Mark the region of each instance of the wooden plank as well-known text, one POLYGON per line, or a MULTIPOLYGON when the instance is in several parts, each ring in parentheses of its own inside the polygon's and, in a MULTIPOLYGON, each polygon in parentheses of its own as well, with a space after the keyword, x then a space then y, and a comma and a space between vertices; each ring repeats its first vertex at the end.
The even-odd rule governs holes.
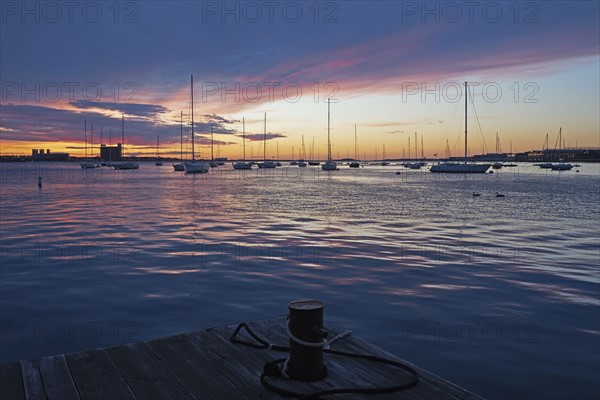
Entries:
POLYGON ((80 396, 76 388, 64 355, 54 355, 56 356, 45 357, 39 360, 38 365, 41 374, 44 391, 48 400, 79 400, 80 396))
POLYGON ((416 369, 420 376, 420 382, 417 386, 419 392, 423 391, 425 398, 433 396, 451 399, 465 399, 482 400, 483 398, 472 393, 433 374, 397 357, 394 355, 359 338, 353 337, 353 339, 344 343, 340 342, 340 346, 344 346, 351 351, 372 354, 402 362, 416 369))
POLYGON ((0 399, 13 400, 25 400, 25 395, 20 362, 10 362, 12 363, 0 364, 0 399))
MULTIPOLYGON (((237 325, 183 334, 141 343, 119 346, 104 350, 94 350, 66 356, 59 355, 36 360, 0 365, 0 399, 61 399, 144 399, 149 398, 172 399, 282 399, 279 394, 272 392, 261 385, 259 378, 265 363, 274 359, 287 357, 289 353, 250 347, 232 343, 228 340, 237 325)), ((410 374, 398 368, 369 360, 325 353, 325 364, 330 369, 327 379, 308 383, 269 377, 270 382, 281 388, 301 393, 340 388, 365 387, 385 387, 399 384, 410 379, 410 374)), ((482 400, 480 397, 415 366, 361 339, 351 336, 336 342, 332 349, 354 353, 375 355, 402 362, 416 369, 420 376, 419 385, 404 391, 384 394, 341 394, 329 396, 333 399, 373 399, 386 400, 465 399, 482 400)), ((285 326, 287 322, 285 316, 247 323, 252 330, 271 343, 287 347, 289 343, 285 326)), ((239 337, 254 343, 250 336, 242 331, 239 337)), ((332 336, 338 334, 337 329, 326 328, 332 336)))
POLYGON ((235 374, 243 379, 251 398, 281 399, 280 395, 269 390, 262 386, 259 379, 265 363, 275 358, 285 357, 284 353, 276 353, 231 343, 228 339, 229 335, 225 332, 224 335, 219 334, 211 339, 212 343, 216 340, 220 341, 220 345, 215 346, 212 351, 216 351, 223 355, 224 360, 228 361, 228 367, 234 370, 235 374))
MULTIPOLYGON (((187 335, 189 340, 193 342, 202 349, 205 357, 210 358, 210 364, 231 381, 233 385, 244 393, 250 398, 274 398, 271 393, 264 388, 258 383, 261 369, 257 370, 249 366, 245 354, 234 349, 228 349, 231 345, 231 343, 223 341, 212 332, 209 336, 203 335, 201 337, 193 335, 187 335)), ((251 361, 261 362, 254 358, 250 358, 251 361)))
POLYGON ((21 361, 21 369, 22 373, 26 399, 46 399, 46 396, 44 392, 42 379, 39 370, 37 361, 21 361))
POLYGON ((102 350, 91 350, 83 352, 67 355, 66 360, 79 393, 82 400, 103 399, 109 400, 116 399, 136 399, 126 382, 106 352, 102 350))
POLYGON ((160 339, 147 342, 150 348, 163 367, 169 369, 173 375, 186 390, 189 393, 195 398, 210 399, 244 399, 249 397, 237 389, 230 380, 219 371, 213 368, 196 348, 182 334, 164 339, 160 339))
POLYGON ((105 349, 109 355, 132 391, 137 398, 142 399, 191 399, 192 397, 180 384, 174 376, 166 369, 161 366, 156 358, 149 348, 145 343, 140 343, 136 344, 131 344, 105 349))

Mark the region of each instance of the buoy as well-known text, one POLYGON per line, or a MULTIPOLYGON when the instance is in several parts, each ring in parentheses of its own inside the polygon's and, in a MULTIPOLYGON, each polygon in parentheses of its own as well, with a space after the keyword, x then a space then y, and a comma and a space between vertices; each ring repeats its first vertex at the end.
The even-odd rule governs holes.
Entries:
POLYGON ((40 177, 42 176, 38 177, 38 187, 41 188, 42 186, 42 177, 40 177))
POLYGON ((324 340, 327 336, 327 332, 323 328, 323 315, 324 303, 318 300, 299 300, 288 303, 289 315, 288 328, 290 339, 290 351, 287 375, 292 379, 303 381, 314 381, 324 379, 327 375, 327 370, 323 363, 324 344, 324 340))
POLYGON ((398 171, 397 170, 396 175, 400 175, 401 173, 402 172, 398 171))

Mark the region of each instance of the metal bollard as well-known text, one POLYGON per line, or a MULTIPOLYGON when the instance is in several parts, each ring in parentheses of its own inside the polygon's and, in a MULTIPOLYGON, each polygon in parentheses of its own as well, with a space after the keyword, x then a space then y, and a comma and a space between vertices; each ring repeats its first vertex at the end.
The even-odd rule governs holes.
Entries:
MULTIPOLYGON (((299 300, 288 303, 289 315, 289 329, 291 334, 295 337, 303 341, 311 343, 320 343, 327 337, 327 333, 323 328, 323 315, 324 303, 318 300, 299 300)), ((290 351, 288 368, 287 373, 290 378, 302 381, 314 381, 322 379, 327 376, 327 369, 323 363, 323 346, 311 347, 301 344, 290 338, 290 351)))

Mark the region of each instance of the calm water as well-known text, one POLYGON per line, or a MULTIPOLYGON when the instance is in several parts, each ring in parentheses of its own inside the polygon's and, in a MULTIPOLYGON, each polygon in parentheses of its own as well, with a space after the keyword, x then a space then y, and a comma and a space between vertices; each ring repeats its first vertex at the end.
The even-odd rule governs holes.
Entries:
POLYGON ((447 176, 389 166, 351 170, 344 166, 334 174, 294 167, 241 173, 226 166, 203 176, 190 176, 172 171, 170 164, 160 167, 143 163, 138 171, 81 170, 77 164, 1 164, 0 360, 4 362, 107 346, 208 327, 284 314, 289 300, 315 297, 326 302, 326 323, 353 330, 355 334, 464 387, 492 399, 519 398, 597 398, 600 394, 599 208, 599 164, 584 164, 578 172, 552 172, 525 165, 481 176, 447 176), (36 187, 37 176, 44 176, 43 189, 36 187))

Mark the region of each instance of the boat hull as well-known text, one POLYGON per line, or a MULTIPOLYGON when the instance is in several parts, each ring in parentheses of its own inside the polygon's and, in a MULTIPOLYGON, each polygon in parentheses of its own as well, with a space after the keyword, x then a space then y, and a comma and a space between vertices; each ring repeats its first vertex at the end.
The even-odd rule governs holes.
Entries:
POLYGON ((551 168, 551 170, 558 171, 564 171, 571 170, 573 167, 573 165, 569 164, 553 164, 551 168))
POLYGON ((182 163, 178 163, 180 164, 173 164, 174 171, 185 171, 185 165, 182 163))
POLYGON ((81 168, 84 169, 90 169, 95 168, 97 167, 96 163, 86 162, 82 162, 84 163, 80 163, 81 168))
POLYGON ((437 173, 486 173, 492 165, 488 164, 455 164, 443 163, 431 166, 430 172, 437 173))
POLYGON ((332 161, 327 161, 321 165, 323 171, 331 171, 336 170, 338 169, 336 163, 332 161))
POLYGON ((276 168, 276 163, 274 162, 268 161, 264 161, 266 162, 260 163, 258 164, 258 168, 276 168))
POLYGON ((190 162, 185 164, 185 172, 188 173, 205 173, 209 172, 210 167, 209 163, 203 162, 190 162))
POLYGON ((113 164, 114 169, 119 170, 126 170, 139 169, 139 165, 135 162, 127 161, 123 162, 118 162, 113 164))
POLYGON ((243 162, 233 163, 233 168, 236 170, 248 170, 252 169, 252 164, 250 163, 243 162))

